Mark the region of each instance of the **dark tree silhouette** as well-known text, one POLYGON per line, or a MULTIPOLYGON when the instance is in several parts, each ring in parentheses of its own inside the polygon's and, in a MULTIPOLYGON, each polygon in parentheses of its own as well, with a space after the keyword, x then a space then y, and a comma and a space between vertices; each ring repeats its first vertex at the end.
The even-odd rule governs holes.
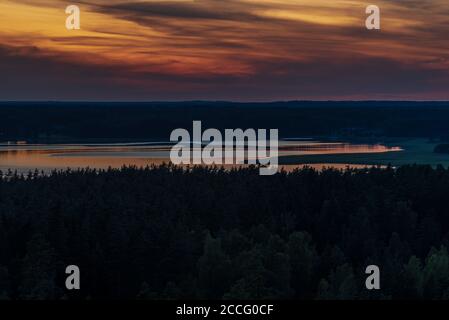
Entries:
POLYGON ((449 299, 449 211, 448 207, 449 169, 413 165, 394 168, 349 169, 344 171, 329 169, 321 171, 306 168, 289 173, 283 172, 270 177, 260 176, 257 168, 227 170, 199 167, 187 170, 168 165, 158 167, 68 171, 53 172, 50 176, 34 172, 24 176, 8 171, 0 181, 0 299, 92 299, 109 298, 154 299, 272 299, 449 299), (365 267, 371 264, 378 265, 381 271, 381 291, 368 291, 365 287, 365 267), (65 287, 65 267, 74 264, 81 268, 81 291, 68 291, 65 287))

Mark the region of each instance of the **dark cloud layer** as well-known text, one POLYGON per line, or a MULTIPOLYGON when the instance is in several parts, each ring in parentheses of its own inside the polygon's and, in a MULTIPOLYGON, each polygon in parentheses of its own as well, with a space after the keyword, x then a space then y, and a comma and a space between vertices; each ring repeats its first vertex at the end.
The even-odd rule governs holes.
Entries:
POLYGON ((445 84, 449 82, 449 77, 445 72, 430 70, 419 70, 384 59, 367 60, 363 59, 353 59, 350 64, 346 61, 316 61, 292 64, 279 61, 261 65, 257 74, 245 77, 221 76, 173 76, 143 72, 130 73, 127 69, 119 66, 91 66, 60 61, 57 57, 48 57, 39 55, 29 56, 27 52, 36 52, 36 48, 23 48, 18 51, 0 47, 0 68, 3 72, 2 95, 7 100, 35 99, 52 100, 173 100, 196 99, 227 100, 280 100, 288 100, 300 97, 307 99, 360 99, 364 97, 383 99, 402 98, 420 99, 433 98, 427 96, 429 92, 439 93, 443 96, 436 95, 433 99, 442 99, 447 91, 445 84), (325 63, 326 69, 320 68, 325 63))

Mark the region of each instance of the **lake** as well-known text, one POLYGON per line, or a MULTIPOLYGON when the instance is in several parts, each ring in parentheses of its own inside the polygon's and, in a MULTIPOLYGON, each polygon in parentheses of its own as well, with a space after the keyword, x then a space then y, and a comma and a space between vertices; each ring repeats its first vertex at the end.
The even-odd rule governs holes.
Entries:
MULTIPOLYGON (((170 149, 173 144, 166 142, 141 142, 137 143, 81 144, 14 144, 8 143, 0 144, 0 170, 5 171, 9 169, 22 173, 37 169, 46 172, 69 168, 74 169, 87 167, 92 168, 105 169, 109 167, 118 168, 131 165, 140 167, 150 165, 157 165, 169 162, 170 149)), ((289 139, 279 141, 279 157, 344 154, 369 154, 395 152, 401 151, 401 147, 393 147, 380 144, 357 144, 345 142, 329 142, 299 139, 289 139)), ((349 165, 345 163, 314 163, 309 166, 320 169, 324 166, 339 168, 344 168, 349 165)), ((282 166, 286 171, 305 165, 301 163, 282 166)), ((352 163, 350 167, 366 167, 366 164, 357 164, 352 163)))

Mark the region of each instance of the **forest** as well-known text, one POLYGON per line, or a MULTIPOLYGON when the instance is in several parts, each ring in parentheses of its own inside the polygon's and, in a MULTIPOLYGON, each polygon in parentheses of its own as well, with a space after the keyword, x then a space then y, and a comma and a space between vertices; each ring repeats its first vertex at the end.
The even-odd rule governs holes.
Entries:
POLYGON ((96 170, 92 169, 55 171, 50 175, 43 175, 36 171, 25 175, 4 171, 0 180, 0 299, 307 299, 449 299, 449 170, 441 167, 411 165, 398 167, 337 170, 329 169, 318 171, 308 168, 261 177, 256 167, 227 170, 219 168, 194 167, 188 170, 168 165, 155 167, 96 170), (81 289, 69 291, 65 287, 65 267, 76 264, 81 270, 81 289), (366 290, 365 285, 365 267, 373 264, 380 267, 380 290, 366 290))
POLYGON ((435 154, 436 153, 449 154, 449 144, 445 143, 443 144, 437 144, 434 149, 435 154))
POLYGON ((205 127, 222 130, 230 128, 278 129, 280 138, 323 136, 334 136, 347 138, 368 137, 421 137, 449 141, 449 132, 447 126, 449 115, 449 102, 415 102, 361 101, 331 102, 294 101, 290 102, 254 103, 206 102, 175 102, 130 103, 84 102, 0 102, 0 118, 2 122, 0 129, 0 142, 22 140, 33 143, 104 142, 168 141, 171 132, 177 128, 191 128, 193 120, 201 120, 205 127))

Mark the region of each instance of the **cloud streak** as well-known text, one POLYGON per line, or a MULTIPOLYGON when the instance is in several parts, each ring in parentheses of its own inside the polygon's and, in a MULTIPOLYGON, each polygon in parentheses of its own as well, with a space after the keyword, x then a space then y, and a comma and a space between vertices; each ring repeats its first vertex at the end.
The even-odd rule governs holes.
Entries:
POLYGON ((449 84, 449 7, 441 0, 418 1, 412 0, 392 1, 378 0, 382 15, 382 30, 373 32, 364 28, 365 2, 357 0, 322 0, 313 2, 300 0, 243 0, 141 1, 137 2, 89 0, 78 2, 82 11, 82 31, 67 31, 64 27, 66 2, 55 0, 19 0, 0 3, 0 40, 2 44, 0 70, 7 77, 22 81, 8 81, 7 90, 0 89, 0 99, 41 99, 47 97, 58 99, 182 100, 188 99, 256 100, 315 99, 449 99, 447 88, 449 84), (32 90, 32 83, 40 77, 51 83, 55 82, 56 87, 32 90), (41 65, 47 65, 51 73, 43 72, 41 65))

